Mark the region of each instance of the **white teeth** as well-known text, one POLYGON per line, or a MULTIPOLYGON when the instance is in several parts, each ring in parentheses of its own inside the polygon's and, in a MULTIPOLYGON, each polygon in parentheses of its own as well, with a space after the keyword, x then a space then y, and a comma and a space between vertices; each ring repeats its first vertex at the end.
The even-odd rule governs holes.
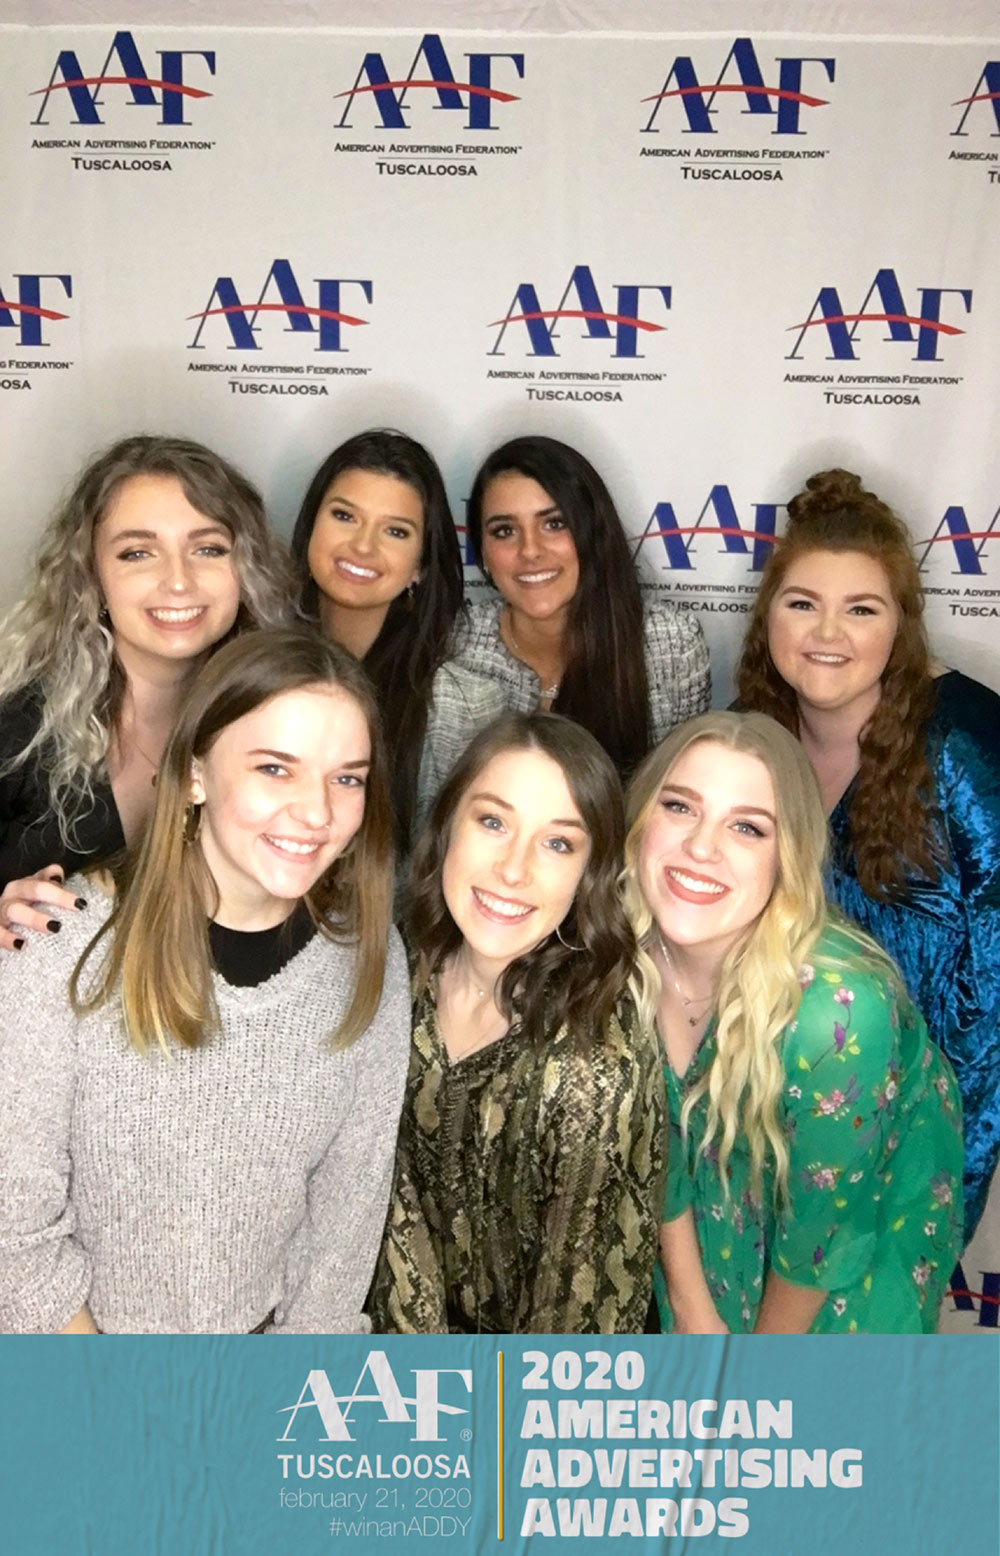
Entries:
POLYGON ((317 843, 301 842, 291 839, 274 837, 269 835, 265 835, 268 842, 279 850, 295 856, 305 856, 315 854, 321 846, 317 843))
POLYGON ((500 916, 512 919, 523 918, 534 909, 529 905, 515 904, 477 888, 473 888, 473 893, 484 906, 491 912, 500 916))
POLYGON ((832 664, 839 665, 847 662, 846 656, 831 654, 824 654, 816 652, 808 653, 806 657, 815 662, 825 664, 832 664))
POLYGON ((548 582, 558 576, 558 569, 543 572, 527 573, 516 575, 516 581, 523 584, 536 584, 548 582))
POLYGON ((721 885, 692 877, 677 869, 669 869, 667 873, 672 878, 676 880, 686 888, 691 891, 708 895, 721 895, 727 889, 721 885))
POLYGON ((365 568, 342 559, 337 562, 340 569, 350 575, 366 581, 377 579, 379 575, 376 570, 365 568))
POLYGON ((150 610, 155 619, 174 624, 193 620, 204 613, 205 607, 198 607, 182 608, 184 609, 156 608, 150 610))

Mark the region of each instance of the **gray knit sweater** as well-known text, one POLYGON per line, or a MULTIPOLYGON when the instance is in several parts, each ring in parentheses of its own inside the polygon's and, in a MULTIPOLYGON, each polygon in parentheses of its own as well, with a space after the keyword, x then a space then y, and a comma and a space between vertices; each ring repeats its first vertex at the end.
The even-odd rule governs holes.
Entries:
POLYGON ((66 916, 58 936, 30 936, 22 953, 0 955, 0 1332, 59 1331, 86 1301, 103 1332, 246 1333, 276 1309, 275 1330, 291 1333, 363 1331, 370 1326, 361 1312, 383 1229, 409 1045, 410 1003, 405 957, 393 930, 382 1002, 369 1029, 344 1053, 331 1053, 327 1040, 348 999, 354 953, 317 935, 273 977, 257 987, 235 988, 214 979, 223 1034, 200 1049, 141 1055, 127 1045, 113 1005, 78 1020, 71 1014, 66 993, 68 975, 109 905, 93 885, 78 877, 70 886, 90 901, 87 910, 66 916))

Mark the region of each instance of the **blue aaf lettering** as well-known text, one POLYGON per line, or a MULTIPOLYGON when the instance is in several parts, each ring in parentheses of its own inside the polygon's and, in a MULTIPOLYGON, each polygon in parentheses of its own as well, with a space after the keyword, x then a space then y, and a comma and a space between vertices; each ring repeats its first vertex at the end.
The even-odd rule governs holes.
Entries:
POLYGON ((990 539, 1000 539, 1000 506, 994 513, 987 529, 971 530, 964 507, 954 505, 948 507, 933 534, 927 541, 917 543, 916 549, 923 548, 919 560, 920 571, 925 571, 932 548, 941 543, 951 543, 957 566, 952 570, 959 575, 982 575, 985 570, 982 564, 983 553, 990 539))
POLYGON ((649 539, 661 537, 670 570, 692 570, 691 553, 695 538, 700 534, 721 536, 726 552, 751 555, 751 571, 760 572, 767 560, 774 542, 778 504, 772 503, 753 503, 754 518, 747 530, 742 526, 729 487, 715 484, 693 525, 679 525, 673 504, 667 500, 657 503, 637 544, 636 551, 649 539), (705 522, 710 514, 715 523, 705 522))
POLYGON ((214 317, 223 320, 230 335, 228 350, 256 351, 262 349, 256 337, 262 327, 257 322, 259 315, 283 315, 283 331, 316 337, 316 351, 339 352, 348 350, 341 343, 341 328, 367 325, 367 320, 341 310, 341 287, 359 287, 366 301, 372 303, 373 287, 371 280, 356 278, 314 278, 317 289, 317 304, 308 306, 288 259, 275 259, 258 297, 249 303, 241 301, 232 276, 217 277, 205 310, 188 317, 200 321, 188 349, 206 349, 201 337, 214 317), (279 300, 265 301, 272 283, 279 300))
POLYGON ((69 275, 53 274, 15 274, 14 279, 17 283, 17 301, 7 299, 0 289, 0 328, 12 328, 18 331, 17 347, 47 346, 51 343, 43 337, 43 320, 64 321, 69 315, 41 304, 41 283, 46 280, 59 281, 67 298, 72 296, 72 280, 69 275))
POLYGON ((524 78, 524 55, 519 53, 468 53, 468 80, 457 81, 439 34, 424 34, 405 77, 391 78, 381 53, 371 51, 365 55, 351 89, 336 96, 348 99, 336 128, 354 128, 347 116, 362 102, 370 101, 377 111, 382 129, 397 131, 409 128, 404 113, 407 92, 417 89, 433 91, 437 98, 436 109, 467 112, 466 128, 471 131, 494 130, 491 114, 495 104, 517 101, 516 95, 499 90, 492 85, 492 65, 495 60, 510 60, 519 80, 524 78))
POLYGON ((592 340, 613 341, 612 357, 635 358, 644 355, 637 350, 638 332, 659 333, 666 327, 638 317, 640 294, 646 291, 657 293, 666 311, 671 307, 671 286, 658 284, 615 284, 616 305, 612 312, 604 308, 590 268, 579 264, 574 270, 555 308, 543 309, 534 284, 520 283, 505 317, 489 327, 500 327, 488 356, 504 355, 501 344, 508 329, 516 324, 525 326, 531 356, 557 357, 558 320, 565 319, 581 320, 585 337, 592 340), (572 296, 577 306, 565 306, 572 296))
POLYGON ((916 314, 907 309, 894 269, 884 268, 878 271, 858 310, 850 313, 843 307, 837 288, 830 286, 821 289, 804 323, 791 326, 797 333, 794 347, 785 360, 800 360, 803 341, 810 330, 823 326, 830 350, 827 360, 857 361, 855 346, 861 324, 876 323, 888 325, 888 333, 881 336, 884 342, 916 344, 917 348, 911 360, 925 362, 939 361, 938 348, 943 338, 964 334, 962 328, 941 321, 942 299, 952 295, 962 299, 967 314, 971 311, 973 291, 966 288, 919 288, 920 304, 916 314), (873 298, 877 298, 879 306, 869 313, 868 308, 873 298))
POLYGON ((675 99, 683 109, 687 122, 684 134, 717 134, 712 120, 720 111, 715 105, 716 95, 734 96, 742 100, 740 113, 765 120, 774 135, 804 135, 799 123, 802 107, 825 107, 828 100, 805 94, 802 89, 803 66, 821 66, 829 83, 835 80, 835 59, 825 57, 777 57, 778 86, 767 87, 751 38, 743 37, 735 40, 715 81, 700 82, 691 56, 676 56, 661 91, 642 100, 655 104, 641 133, 660 133, 655 123, 666 101, 675 99), (731 64, 735 66, 737 80, 725 80, 731 64))
MULTIPOLYGON (((991 132, 991 139, 1000 136, 1000 61, 987 61, 976 84, 972 94, 954 105, 964 109, 956 127, 951 133, 954 136, 967 136, 970 132, 965 126, 973 110, 988 105, 992 109, 994 128, 991 132)), ((983 115, 981 110, 977 115, 977 126, 983 115)))
POLYGON ((42 95, 41 107, 33 125, 46 125, 50 122, 45 116, 53 93, 60 101, 64 92, 77 115, 70 123, 98 126, 104 123, 98 110, 103 106, 100 89, 114 86, 127 88, 131 105, 161 109, 160 125, 175 127, 191 123, 183 116, 186 103, 213 95, 207 91, 185 84, 183 77, 185 59, 191 57, 204 61, 210 75, 215 75, 215 52, 202 50, 159 50, 160 68, 152 77, 147 72, 131 32, 122 30, 116 33, 104 62, 97 74, 87 76, 74 50, 61 50, 46 87, 31 95, 42 95), (109 72, 112 62, 117 59, 118 68, 109 72))

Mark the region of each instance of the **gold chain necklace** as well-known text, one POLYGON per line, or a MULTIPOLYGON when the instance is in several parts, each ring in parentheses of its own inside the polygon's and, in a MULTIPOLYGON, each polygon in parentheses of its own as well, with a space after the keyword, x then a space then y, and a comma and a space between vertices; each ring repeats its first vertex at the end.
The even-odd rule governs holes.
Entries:
MULTIPOLYGON (((516 657, 530 669, 533 669, 518 644, 513 627, 513 617, 511 607, 507 605, 504 612, 509 640, 516 657)), ((558 695, 562 680, 558 679, 549 686, 541 687, 540 696, 542 700, 548 700, 551 704, 558 695)))

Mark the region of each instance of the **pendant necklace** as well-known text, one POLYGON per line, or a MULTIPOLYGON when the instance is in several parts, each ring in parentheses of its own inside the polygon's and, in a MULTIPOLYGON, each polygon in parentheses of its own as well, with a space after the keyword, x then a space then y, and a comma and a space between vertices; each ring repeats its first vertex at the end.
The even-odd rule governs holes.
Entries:
MULTIPOLYGON (((505 608, 507 630, 511 645, 517 658, 527 666, 528 662, 518 644, 514 633, 512 611, 509 605, 505 608)), ((558 695, 561 683, 558 679, 549 686, 541 687, 540 699, 553 702, 558 695)), ((529 664, 527 668, 533 668, 529 664)))
POLYGON ((692 1028, 698 1025, 709 1013, 707 1009, 699 1013, 689 1014, 691 1006, 708 1006, 714 997, 714 991, 705 996, 699 997, 684 994, 674 973, 673 966, 662 933, 657 930, 660 949, 667 968, 669 979, 684 1010, 685 1019, 692 1028))

